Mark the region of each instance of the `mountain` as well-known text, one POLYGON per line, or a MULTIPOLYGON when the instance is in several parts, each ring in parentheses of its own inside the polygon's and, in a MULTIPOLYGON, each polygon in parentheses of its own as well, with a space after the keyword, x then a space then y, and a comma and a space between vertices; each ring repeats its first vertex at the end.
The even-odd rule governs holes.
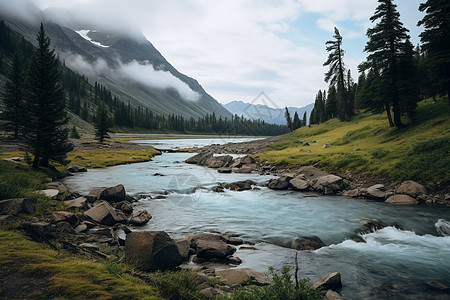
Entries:
MULTIPOLYGON (((264 120, 267 123, 277 124, 282 125, 286 125, 285 112, 285 108, 272 108, 266 105, 258 104, 251 104, 240 101, 233 101, 223 105, 228 111, 239 116, 243 115, 246 118, 255 120, 258 119, 264 120)), ((292 119, 296 111, 298 114, 301 120, 306 110, 307 116, 307 124, 309 124, 309 118, 312 110, 314 106, 313 102, 312 104, 300 108, 292 107, 288 107, 292 119)))
POLYGON ((157 113, 167 115, 174 114, 187 118, 192 117, 196 118, 214 113, 218 116, 230 118, 231 114, 206 92, 196 80, 177 71, 152 44, 143 34, 116 32, 105 29, 87 28, 87 25, 77 23, 65 24, 72 27, 69 27, 50 21, 52 15, 63 13, 53 9, 45 13, 34 7, 30 13, 34 18, 20 18, 0 13, 0 17, 13 29, 22 34, 25 38, 34 43, 40 22, 43 22, 47 35, 51 38, 52 44, 59 56, 67 66, 88 77, 91 82, 95 81, 111 90, 125 102, 143 106, 157 113))

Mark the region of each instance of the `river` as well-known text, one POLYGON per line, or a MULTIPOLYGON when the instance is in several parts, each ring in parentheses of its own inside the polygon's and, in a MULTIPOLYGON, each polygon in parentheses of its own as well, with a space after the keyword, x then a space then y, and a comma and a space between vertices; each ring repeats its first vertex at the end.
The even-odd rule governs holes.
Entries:
MULTIPOLYGON (((135 210, 147 209, 153 217, 147 225, 133 230, 163 230, 176 238, 209 231, 234 232, 250 243, 258 250, 238 249, 235 255, 244 261, 238 268, 248 267, 265 273, 271 265, 278 271, 285 265, 293 266, 295 251, 286 247, 297 237, 303 235, 318 235, 327 246, 314 251, 299 251, 300 277, 310 277, 312 282, 329 273, 337 271, 342 275, 343 288, 341 294, 350 299, 425 299, 433 293, 423 284, 427 280, 450 281, 450 237, 440 235, 435 226, 439 220, 450 220, 450 209, 420 205, 416 206, 394 206, 368 200, 343 197, 318 195, 293 191, 276 191, 263 187, 273 176, 253 174, 220 174, 209 168, 183 163, 192 153, 165 153, 147 162, 117 166, 104 169, 94 169, 63 180, 69 189, 87 193, 93 188, 123 184, 130 195, 151 194, 153 199, 143 199, 136 204, 135 210), (249 179, 257 183, 258 189, 240 192, 227 190, 223 193, 215 193, 210 190, 219 183, 226 183, 249 179), (355 233, 368 220, 373 220, 388 226, 378 231, 361 236, 367 243, 357 243, 351 240, 355 233), (168 198, 154 199, 157 195, 163 194, 168 198), (391 224, 399 225, 401 229, 394 228, 391 224)), ((228 139, 222 138, 203 140, 196 139, 137 141, 165 148, 200 146, 211 143, 226 143, 228 139)))

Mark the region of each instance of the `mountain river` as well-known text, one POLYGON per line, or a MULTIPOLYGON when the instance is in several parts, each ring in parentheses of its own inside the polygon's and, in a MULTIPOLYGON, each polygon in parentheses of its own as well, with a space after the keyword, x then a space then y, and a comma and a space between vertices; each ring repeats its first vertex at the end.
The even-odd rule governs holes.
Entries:
MULTIPOLYGON (((165 153, 147 162, 90 170, 65 179, 64 183, 72 190, 87 193, 93 188, 123 184, 129 195, 149 194, 153 196, 165 194, 165 199, 143 199, 136 203, 135 210, 146 209, 154 217, 144 226, 132 230, 164 230, 174 238, 211 231, 238 233, 246 242, 253 243, 256 250, 238 249, 235 255, 243 260, 239 268, 248 267, 260 272, 267 272, 270 266, 279 271, 283 265, 294 266, 295 250, 286 247, 297 237, 303 235, 317 235, 327 246, 314 251, 299 251, 299 277, 309 277, 312 283, 330 272, 341 272, 343 286, 341 295, 350 299, 434 299, 435 293, 424 284, 428 279, 450 284, 450 236, 444 236, 440 227, 450 227, 450 209, 423 205, 413 206, 395 206, 368 200, 334 196, 327 196, 291 191, 275 191, 263 186, 273 177, 268 175, 248 174, 220 174, 209 168, 183 163, 193 153, 165 153), (210 190, 219 183, 227 183, 249 179, 257 183, 258 189, 240 192, 227 190, 223 193, 215 193, 210 190), (350 240, 367 220, 373 220, 388 226, 375 232, 361 235, 366 243, 358 243, 350 240), (403 229, 397 229, 389 224, 397 224, 403 229)), ((194 139, 149 140, 136 142, 154 145, 158 148, 184 148, 209 144, 230 142, 230 139, 194 139)))

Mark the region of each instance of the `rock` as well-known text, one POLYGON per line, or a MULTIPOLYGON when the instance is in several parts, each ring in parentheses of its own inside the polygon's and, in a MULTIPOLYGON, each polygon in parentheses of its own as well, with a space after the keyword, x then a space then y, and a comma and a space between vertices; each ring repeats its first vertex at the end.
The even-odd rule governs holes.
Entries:
POLYGON ((220 168, 216 171, 218 171, 218 173, 231 173, 232 171, 232 169, 230 168, 220 168))
POLYGON ((128 215, 133 213, 133 208, 130 203, 126 201, 121 201, 123 202, 118 202, 114 207, 117 209, 121 210, 123 213, 128 214, 128 215))
POLYGON ((0 214, 7 215, 16 215, 20 213, 28 214, 32 214, 34 211, 34 206, 31 199, 25 198, 14 198, 12 199, 1 200, 0 203, 0 214))
POLYGON ((450 236, 450 222, 444 219, 438 219, 438 220, 435 224, 435 225, 437 232, 443 236, 450 236))
POLYGON ((175 243, 165 231, 144 231, 142 232, 132 232, 126 236, 125 249, 125 261, 134 266, 145 271, 164 270, 176 267, 183 261, 178 248, 175 243))
POLYGON ((362 234, 366 234, 374 232, 380 229, 384 228, 384 226, 378 222, 373 220, 365 220, 363 226, 359 229, 355 230, 355 233, 362 234))
POLYGON ((240 258, 232 256, 228 256, 226 259, 226 263, 229 264, 236 265, 236 266, 242 263, 242 260, 240 258))
POLYGON ((75 156, 74 159, 83 160, 89 160, 81 156, 75 156))
POLYGON ((240 162, 243 164, 251 164, 255 163, 255 159, 249 155, 245 155, 247 156, 241 157, 240 162))
POLYGON ((79 197, 72 200, 68 200, 63 202, 70 208, 86 208, 87 206, 87 198, 85 197, 79 197))
POLYGON ((336 292, 330 289, 331 290, 328 290, 323 299, 324 300, 343 300, 343 298, 336 292))
POLYGON ((338 291, 342 288, 341 277, 340 273, 338 272, 334 272, 323 277, 311 286, 315 289, 322 288, 323 290, 327 290, 330 289, 334 291, 338 291))
POLYGON ((302 174, 298 176, 289 181, 291 187, 296 190, 307 190, 309 189, 309 185, 308 181, 305 180, 305 176, 302 174))
POLYGON ((366 196, 368 198, 378 200, 384 200, 386 195, 386 190, 384 186, 385 185, 379 184, 375 184, 377 185, 373 185, 368 188, 367 188, 365 197, 366 196))
POLYGON ((95 251, 99 250, 99 248, 96 244, 88 243, 83 243, 78 246, 81 248, 83 248, 93 250, 97 250, 95 251))
POLYGON ((385 203, 391 204, 402 205, 410 205, 419 204, 419 201, 415 199, 408 195, 393 195, 386 200, 385 203))
POLYGON ((334 175, 325 175, 312 180, 311 182, 311 186, 314 190, 319 191, 325 194, 334 194, 337 192, 341 191, 344 187, 344 183, 342 178, 338 176, 334 175))
POLYGON ((251 185, 255 183, 254 182, 249 180, 245 181, 240 181, 227 184, 224 184, 223 187, 231 190, 238 191, 250 190, 252 189, 251 185))
POLYGON ((360 193, 359 189, 357 187, 356 189, 345 191, 344 190, 343 196, 350 197, 358 197, 360 193))
POLYGON ((218 192, 219 193, 224 192, 224 188, 221 186, 216 186, 212 188, 213 193, 214 192, 218 192))
POLYGON ((55 222, 67 222, 74 226, 78 225, 79 221, 76 215, 73 213, 65 211, 56 211, 52 213, 52 220, 55 222))
POLYGON ((424 195, 428 192, 427 191, 424 186, 412 180, 408 180, 403 182, 402 182, 395 192, 398 194, 405 194, 410 196, 416 198, 419 196, 424 195))
POLYGON ((241 239, 236 237, 226 236, 228 235, 223 235, 222 238, 227 244, 236 245, 241 245, 245 242, 241 239))
POLYGON ((85 212, 84 211, 84 215, 88 217, 94 221, 101 224, 111 226, 121 221, 116 214, 114 209, 108 202, 102 201, 101 202, 85 212))
POLYGON ((125 200, 126 195, 124 186, 121 184, 118 185, 113 187, 105 188, 100 194, 99 199, 101 200, 105 200, 111 203, 119 202, 125 200))
POLYGON ((59 193, 60 192, 56 189, 43 189, 45 190, 40 190, 38 191, 39 193, 44 195, 50 198, 55 198, 59 193))
POLYGON ((294 240, 291 245, 291 248, 298 250, 315 250, 325 246, 325 245, 318 236, 301 236, 294 240))
POLYGON ((428 288, 445 293, 450 292, 450 287, 447 285, 441 282, 434 280, 428 280, 423 283, 428 287, 428 288))
POLYGON ((227 167, 232 163, 233 159, 233 157, 229 155, 225 155, 227 156, 214 156, 207 159, 206 164, 208 167, 215 168, 220 168, 227 167))
POLYGON ((115 210, 117 217, 117 218, 119 221, 119 223, 126 223, 128 220, 127 216, 120 210, 118 209, 115 210))
POLYGON ((54 189, 58 190, 58 194, 64 194, 69 192, 69 191, 65 185, 60 182, 49 182, 51 183, 47 183, 47 187, 51 188, 49 189, 54 189))
POLYGON ((324 171, 312 166, 303 166, 298 169, 298 174, 302 174, 305 176, 305 180, 309 180, 324 176, 329 174, 325 171, 324 171))
POLYGON ((74 231, 77 233, 81 233, 87 231, 88 227, 88 225, 84 222, 80 224, 74 228, 74 231))
POLYGON ((258 170, 258 166, 255 164, 247 164, 245 165, 244 165, 240 168, 236 168, 232 169, 233 172, 233 169, 235 173, 242 173, 249 174, 258 170))
POLYGON ((289 185, 289 181, 293 178, 290 176, 281 176, 281 177, 274 179, 270 180, 269 184, 268 185, 269 188, 275 190, 284 190, 288 189, 289 185))
POLYGON ((183 259, 186 260, 189 258, 190 248, 190 240, 187 238, 182 238, 180 239, 174 239, 175 244, 178 248, 180 254, 183 259))
POLYGON ((324 144, 322 148, 327 149, 325 148, 330 148, 333 146, 330 144, 324 144))
POLYGON ((216 271, 216 275, 221 278, 222 282, 229 286, 238 285, 267 285, 271 284, 270 279, 264 274, 260 273, 248 268, 243 268, 241 269, 230 269, 226 270, 216 271))
POLYGON ((185 161, 186 163, 202 165, 205 165, 206 161, 210 158, 213 157, 213 153, 212 152, 209 152, 205 153, 200 153, 189 158, 185 161))
POLYGON ((197 253, 197 258, 202 258, 207 260, 210 259, 223 259, 232 254, 237 250, 235 248, 229 245, 225 242, 221 240, 198 240, 195 244, 195 249, 197 253))
POLYGON ((12 157, 10 158, 4 159, 4 161, 6 161, 14 163, 19 163, 25 160, 25 158, 23 157, 12 157))
POLYGON ((146 224, 152 217, 146 210, 142 210, 133 214, 129 222, 129 224, 137 226, 146 224))
POLYGON ((68 171, 72 173, 83 172, 87 172, 87 169, 85 167, 79 166, 74 166, 76 165, 72 166, 71 166, 67 168, 68 171))

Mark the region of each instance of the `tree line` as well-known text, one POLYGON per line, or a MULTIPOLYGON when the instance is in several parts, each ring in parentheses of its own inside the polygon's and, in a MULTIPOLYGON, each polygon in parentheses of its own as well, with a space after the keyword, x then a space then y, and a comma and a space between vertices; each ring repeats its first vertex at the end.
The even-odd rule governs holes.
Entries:
POLYGON ((378 5, 370 21, 376 24, 367 30, 368 40, 364 50, 368 54, 366 60, 358 66, 360 73, 357 84, 353 82, 351 75, 344 62, 344 51, 342 47, 343 39, 338 29, 334 29, 335 33, 332 40, 326 42, 326 49, 329 54, 327 60, 323 65, 330 67, 324 78, 329 85, 328 91, 319 91, 316 96, 313 110, 310 116, 310 124, 318 124, 336 117, 343 121, 349 121, 353 115, 363 109, 378 113, 385 112, 390 126, 400 128, 404 126, 401 116, 406 115, 413 124, 415 110, 420 99, 447 94, 450 109, 450 1, 429 0, 419 5, 419 10, 426 13, 423 19, 418 22, 418 26, 423 25, 425 29, 420 35, 421 45, 414 47, 410 40, 409 31, 400 20, 400 14, 393 0, 378 0, 378 5))

